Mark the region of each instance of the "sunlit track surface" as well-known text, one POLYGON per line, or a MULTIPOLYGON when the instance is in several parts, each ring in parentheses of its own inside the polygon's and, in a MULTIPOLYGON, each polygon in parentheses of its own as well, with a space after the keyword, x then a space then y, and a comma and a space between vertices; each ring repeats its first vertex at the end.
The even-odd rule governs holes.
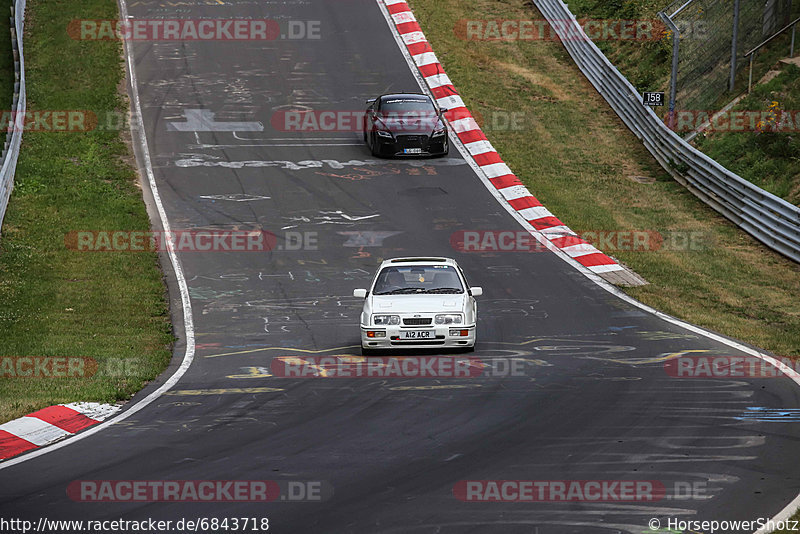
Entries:
POLYGON ((644 532, 651 518, 750 519, 772 516, 800 491, 800 468, 796 463, 798 387, 787 379, 677 379, 666 371, 665 362, 682 354, 737 355, 735 350, 662 321, 610 295, 551 253, 462 253, 451 247, 451 235, 460 230, 519 230, 518 225, 452 149, 449 158, 425 160, 374 160, 362 144, 359 132, 294 133, 273 129, 273 115, 288 106, 357 111, 377 93, 419 90, 374 0, 255 2, 128 3, 135 18, 267 18, 282 21, 319 21, 320 39, 237 42, 137 42, 133 47, 146 133, 160 191, 173 229, 265 229, 277 235, 279 248, 271 252, 180 253, 191 295, 198 353, 188 373, 167 395, 128 419, 78 443, 0 471, 0 512, 3 517, 101 519, 268 517, 274 532, 565 533, 644 532), (274 359, 348 358, 358 354, 358 302, 351 290, 367 286, 381 258, 416 254, 455 256, 473 285, 482 286, 476 359, 521 362, 519 376, 462 378, 283 378, 273 375, 274 359), (74 502, 66 489, 75 480, 210 480, 326 481, 334 494, 322 502, 288 503, 74 502), (454 486, 464 480, 658 480, 667 493, 656 502, 463 502, 454 496, 454 486))

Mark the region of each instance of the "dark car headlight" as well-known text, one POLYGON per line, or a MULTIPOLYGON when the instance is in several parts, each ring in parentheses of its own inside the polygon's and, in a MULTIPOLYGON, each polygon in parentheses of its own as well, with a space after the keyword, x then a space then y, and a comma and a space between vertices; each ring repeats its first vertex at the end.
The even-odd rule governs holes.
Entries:
POLYGON ((444 124, 439 124, 434 130, 432 134, 432 137, 439 137, 445 134, 446 132, 446 128, 444 124))
POLYGON ((378 136, 387 138, 391 138, 393 137, 392 134, 388 131, 377 129, 376 132, 378 136))

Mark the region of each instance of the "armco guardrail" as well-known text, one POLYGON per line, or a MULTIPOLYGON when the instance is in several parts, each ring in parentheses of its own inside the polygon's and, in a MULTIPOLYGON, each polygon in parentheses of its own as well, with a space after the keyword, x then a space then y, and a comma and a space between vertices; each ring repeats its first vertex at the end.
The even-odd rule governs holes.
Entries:
POLYGON ((642 105, 642 96, 614 66, 585 34, 568 7, 560 0, 534 0, 535 4, 556 31, 569 31, 569 37, 562 39, 562 43, 582 72, 628 127, 643 143, 664 168, 678 181, 704 202, 725 216, 762 243, 800 263, 800 208, 795 206, 741 178, 687 143, 676 134, 648 107, 642 105), (570 27, 561 30, 561 25, 570 27))
POLYGON ((14 94, 11 108, 14 120, 10 121, 4 149, 2 153, 2 162, 0 168, 0 229, 2 224, 13 185, 16 168, 22 137, 22 128, 14 126, 22 123, 26 110, 26 99, 23 48, 23 29, 26 0, 14 0, 13 15, 11 19, 12 46, 15 62, 15 75, 14 94))

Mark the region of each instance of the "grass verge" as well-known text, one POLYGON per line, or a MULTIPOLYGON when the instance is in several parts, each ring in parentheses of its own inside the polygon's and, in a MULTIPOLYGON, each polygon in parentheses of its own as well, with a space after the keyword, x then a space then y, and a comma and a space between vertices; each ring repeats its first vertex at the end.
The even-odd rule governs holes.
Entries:
MULTIPOLYGON (((66 250, 64 234, 77 230, 148 230, 150 225, 129 150, 120 131, 95 130, 82 133, 56 132, 25 132, 13 191, 0 240, 0 360, 4 366, 0 375, 0 422, 11 419, 49 405, 73 401, 116 401, 128 398, 165 368, 171 356, 172 333, 162 276, 155 253, 88 253, 66 250), (11 356, 52 356, 90 358, 96 362, 97 372, 92 376, 64 378, 24 378, 9 376, 16 373, 11 356)), ((118 20, 115 0, 28 0, 24 39, 29 110, 90 110, 100 117, 127 111, 121 43, 114 41, 79 41, 71 39, 66 31, 72 19, 118 20)))
MULTIPOLYGON (((800 266, 761 245, 705 205, 667 175, 582 76, 560 43, 522 41, 510 42, 462 41, 453 30, 457 21, 488 19, 527 20, 541 15, 527 1, 519 0, 410 0, 415 14, 438 56, 471 112, 483 118, 484 131, 506 162, 537 197, 566 224, 578 231, 653 230, 665 233, 701 232, 707 245, 695 250, 660 249, 645 253, 603 249, 626 263, 651 283, 647 286, 627 289, 628 294, 649 305, 690 322, 764 348, 783 357, 800 357, 800 266), (491 129, 493 125, 510 123, 491 119, 512 116, 522 128, 491 129), (633 180, 642 175, 653 180, 633 180)), ((753 158, 757 157, 758 140, 739 135, 708 149, 724 151, 726 143, 748 143, 753 158)), ((789 156, 780 161, 781 169, 795 169, 796 159, 789 156)), ((769 86, 755 94, 756 99, 771 95, 769 86)), ((743 171, 753 165, 753 160, 740 162, 743 171)))
POLYGON ((800 68, 788 64, 777 77, 767 83, 755 87, 752 93, 735 105, 734 110, 753 111, 765 111, 767 116, 762 132, 710 132, 703 136, 698 136, 696 143, 699 149, 745 179, 766 190, 799 206, 800 204, 800 138, 794 128, 800 128, 800 124, 795 124, 795 110, 800 110, 800 68), (781 122, 789 131, 768 131, 772 127, 781 127, 781 122), (782 110, 791 111, 791 119, 782 114, 782 110), (783 121, 790 120, 791 124, 783 121), (777 106, 771 111, 773 105, 777 106))
MULTIPOLYGON (((668 91, 671 73, 672 41, 670 34, 654 35, 654 39, 641 41, 618 39, 599 40, 595 43, 639 91, 668 91)), ((663 31, 658 13, 670 4, 662 0, 571 0, 568 6, 578 19, 586 18, 603 20, 652 21, 663 31)), ((780 59, 789 55, 790 34, 785 33, 757 52, 754 62, 754 84, 780 59)), ((720 109, 746 89, 749 71, 746 60, 738 69, 734 92, 723 91, 711 109, 720 109)), ((678 18, 680 23, 703 19, 685 15, 678 18)), ((800 6, 792 9, 791 20, 800 14, 800 6)), ((716 35, 720 39, 730 39, 723 31, 716 35)), ((732 1, 728 7, 721 3, 716 8, 732 9, 732 1)), ((714 34, 720 28, 710 28, 708 32, 714 34)), ((753 13, 745 7, 743 16, 753 13)), ((738 55, 742 56, 748 50, 739 50, 738 55)), ((667 109, 657 109, 663 115, 667 109)), ((681 109, 680 98, 677 109, 681 109)))
MULTIPOLYGON (((669 36, 655 33, 652 39, 637 41, 618 39, 599 40, 595 43, 609 59, 629 80, 640 91, 668 91, 672 56, 672 42, 669 36)), ((652 21, 657 31, 664 31, 657 13, 669 4, 663 0, 634 0, 626 2, 602 0, 571 0, 568 6, 578 19, 586 18, 603 20, 652 21)))
MULTIPOLYGON (((756 135, 749 131, 716 135, 706 142, 697 142, 698 148, 747 180, 795 204, 800 203, 800 176, 794 156, 797 152, 796 131, 791 134, 776 134, 756 135)), ((648 41, 602 40, 595 43, 639 91, 664 91, 668 96, 672 53, 671 38, 665 37, 659 40, 648 41)), ((756 54, 753 69, 754 97, 748 97, 735 108, 750 111, 766 109, 771 102, 763 102, 773 93, 772 100, 778 100, 783 110, 797 110, 797 74, 791 68, 775 66, 790 53, 790 31, 778 37, 756 54), (776 68, 783 71, 781 76, 761 88, 757 84, 763 75, 776 68)), ((654 20, 667 3, 661 0, 632 0, 623 2, 602 0, 571 0, 569 8, 579 17, 632 20, 654 20)), ((709 111, 720 110, 747 89, 749 70, 745 61, 737 73, 735 91, 721 91, 709 111)), ((680 100, 683 96, 679 91, 677 109, 699 109, 680 100)), ((665 117, 668 107, 654 108, 658 116, 665 117)), ((791 20, 800 15, 800 6, 792 8, 791 20)), ((739 55, 745 54, 746 50, 740 50, 739 55)))
POLYGON ((541 17, 528 2, 521 0, 477 0, 467 3, 456 0, 412 0, 413 9, 423 29, 468 107, 484 119, 487 136, 511 168, 549 209, 576 231, 652 230, 667 235, 685 235, 689 232, 701 232, 704 245, 688 250, 673 246, 647 252, 620 251, 602 247, 646 278, 651 285, 626 290, 630 295, 662 311, 787 357, 800 357, 800 300, 800 266, 763 247, 705 205, 667 175, 582 76, 560 43, 533 41, 464 41, 453 32, 457 21, 496 18, 517 20, 541 17), (522 128, 491 129, 497 115, 523 117, 522 128), (642 184, 633 177, 650 177, 642 184))

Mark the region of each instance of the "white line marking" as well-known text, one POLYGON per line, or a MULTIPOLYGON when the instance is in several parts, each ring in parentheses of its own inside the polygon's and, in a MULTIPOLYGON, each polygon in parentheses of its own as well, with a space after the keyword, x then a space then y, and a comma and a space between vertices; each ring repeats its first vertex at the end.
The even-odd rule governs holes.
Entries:
POLYGON ((496 152, 496 151, 489 141, 480 140, 470 143, 465 144, 465 146, 470 153, 474 156, 481 154, 492 152, 496 152))
MULTIPOLYGON (((450 139, 487 188, 507 211, 544 246, 606 291, 626 302, 669 323, 763 360, 778 368, 800 387, 800 379, 793 370, 773 357, 758 350, 749 347, 659 311, 634 299, 573 259, 550 242, 545 236, 526 221, 506 202, 471 157, 461 141, 451 129, 450 139)), ((407 65, 422 91, 432 97, 430 89, 425 85, 424 81, 393 23, 383 2, 389 5, 397 2, 390 0, 376 0, 391 32, 406 61, 407 65)), ((800 505, 800 494, 773 518, 774 522, 790 517, 800 505)), ((612 266, 597 266, 593 268, 599 272, 612 266)), ((764 534, 766 530, 761 529, 753 534, 764 534)))
POLYGON ((411 22, 416 22, 416 18, 411 11, 404 11, 396 14, 392 16, 396 24, 399 24, 411 22))
POLYGON ((597 265, 586 268, 593 272, 598 274, 608 272, 619 271, 620 267, 615 264, 607 264, 605 265, 597 265))
POLYGON ((550 238, 548 239, 555 239, 559 237, 570 236, 577 236, 577 234, 568 227, 563 225, 542 229, 541 233, 550 238))
POLYGON ((462 133, 475 130, 480 130, 479 126, 473 117, 468 117, 466 118, 460 119, 453 121, 450 123, 453 129, 457 133, 462 133))
MULTIPOLYGON (((460 96, 447 96, 436 100, 440 108, 445 108, 450 110, 455 109, 462 107, 466 107, 463 101, 460 96)), ((432 99, 433 97, 432 93, 431 95, 432 99)))
MULTIPOLYGON (((482 170, 487 177, 492 178, 508 175, 513 173, 508 166, 504 163, 495 163, 491 164, 482 166, 482 170)), ((524 196, 532 196, 529 192, 524 196)), ((520 186, 514 186, 517 187, 522 187, 520 186)))
MULTIPOLYGON (((168 253, 176 278, 182 302, 186 340, 185 354, 179 368, 160 387, 116 417, 95 426, 70 438, 48 447, 41 448, 27 454, 6 461, 0 464, 0 470, 22 463, 80 441, 132 416, 150 404, 172 388, 188 370, 194 358, 195 350, 195 336, 190 298, 186 281, 181 265, 174 250, 169 249, 168 253)), ((138 132, 134 131, 132 122, 133 139, 138 139, 144 160, 144 165, 152 193, 164 231, 169 232, 170 226, 158 190, 153 170, 143 122, 134 66, 132 40, 125 41, 126 61, 130 78, 134 115, 138 132)), ((126 0, 119 0, 120 13, 124 20, 128 18, 126 0)))
POLYGON ((304 147, 329 146, 364 146, 364 143, 353 142, 347 143, 313 143, 308 142, 304 143, 284 144, 236 144, 226 145, 204 144, 197 145, 193 148, 234 148, 257 147, 304 147))
POLYGON ((233 137, 238 140, 249 141, 304 141, 302 142, 322 140, 329 141, 352 141, 355 137, 310 137, 306 138, 298 137, 274 137, 248 138, 239 136, 237 132, 233 132, 233 137))
POLYGON ((40 447, 59 439, 71 435, 71 433, 35 417, 27 416, 22 417, 0 425, 0 429, 40 447))
POLYGON ((113 415, 121 409, 121 406, 100 403, 88 402, 78 402, 61 405, 78 412, 88 417, 97 421, 102 421, 113 415))
POLYGON ((403 34, 402 39, 407 44, 413 44, 422 42, 426 42, 425 35, 421 32, 411 32, 409 33, 403 34))
POLYGON ((422 66, 439 63, 439 61, 437 57, 434 53, 430 52, 426 52, 415 56, 413 58, 416 64, 421 67, 422 66))
POLYGON ((522 209, 524 210, 519 210, 520 215, 527 221, 536 220, 545 217, 552 217, 553 215, 546 207, 542 206, 538 206, 522 209))
MULTIPOLYGON (((600 251, 593 246, 587 243, 588 244, 580 244, 564 247, 562 250, 574 258, 586 255, 591 254, 599 253, 600 251)), ((592 267, 598 267, 597 265, 592 267)))
POLYGON ((426 81, 432 89, 444 86, 453 86, 452 82, 446 74, 442 73, 443 74, 438 74, 432 75, 426 78, 426 81))
POLYGON ((509 201, 532 196, 526 187, 522 185, 516 185, 500 189, 499 191, 502 197, 509 201))

